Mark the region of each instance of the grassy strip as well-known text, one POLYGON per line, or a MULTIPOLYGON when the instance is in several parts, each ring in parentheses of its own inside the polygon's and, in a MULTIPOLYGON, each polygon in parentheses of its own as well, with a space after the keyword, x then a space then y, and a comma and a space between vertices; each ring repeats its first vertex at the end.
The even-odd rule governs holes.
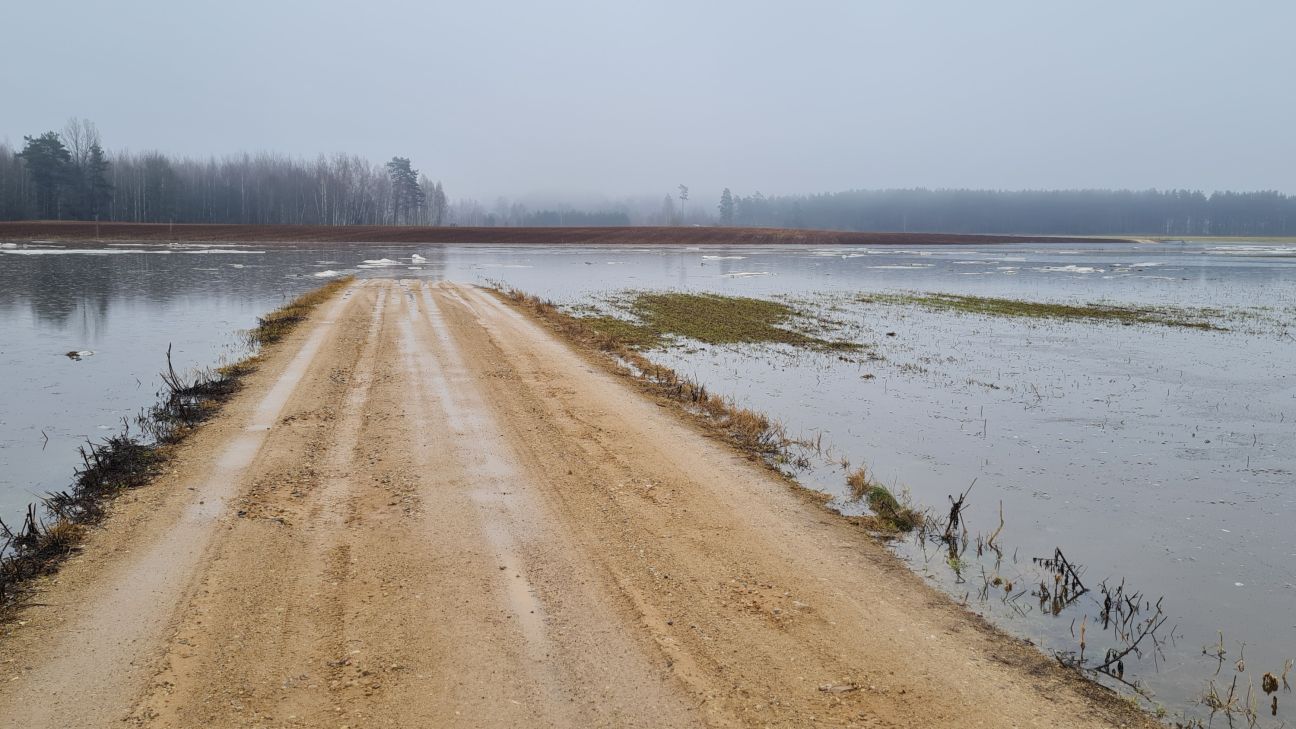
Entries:
POLYGON ((872 294, 857 298, 862 303, 912 304, 932 309, 993 316, 1040 318, 1070 320, 1109 321, 1124 325, 1147 324, 1218 331, 1228 330, 1200 318, 1206 312, 1190 312, 1181 310, 1099 304, 1087 304, 1079 305, 1039 302, 1012 299, 939 293, 924 294, 872 294))
POLYGON ((634 292, 613 300, 613 304, 632 316, 634 320, 598 314, 584 317, 590 326, 616 339, 626 346, 638 349, 649 349, 664 346, 668 337, 683 337, 714 345, 746 343, 779 343, 821 351, 855 351, 862 347, 856 342, 829 340, 813 336, 797 326, 799 320, 815 318, 785 303, 755 298, 691 292, 634 292))
MULTIPOLYGON (((89 527, 104 519, 110 500, 121 491, 146 485, 174 457, 177 445, 209 418, 242 387, 242 380, 262 362, 264 350, 229 366, 198 372, 187 378, 175 372, 167 351, 167 369, 163 374, 164 387, 157 402, 135 418, 140 434, 133 434, 129 422, 123 421, 123 431, 99 443, 88 442, 79 449, 83 465, 76 470, 70 488, 44 497, 40 505, 30 504, 20 528, 14 529, 0 520, 0 612, 15 607, 29 579, 56 571, 63 560, 78 549, 89 527)), ((259 320, 257 327, 247 333, 248 341, 259 346, 280 341, 315 308, 351 282, 340 278, 305 294, 259 320)))
MULTIPOLYGON (((566 312, 553 303, 515 289, 495 289, 496 293, 530 312, 570 342, 611 356, 619 373, 630 377, 647 393, 675 402, 707 428, 743 451, 757 457, 780 474, 786 476, 783 466, 805 461, 793 452, 800 443, 788 437, 783 425, 763 414, 738 405, 731 399, 708 392, 705 386, 649 359, 638 351, 639 338, 622 339, 615 328, 597 327, 598 318, 576 316, 566 312)), ((869 483, 870 490, 854 495, 857 500, 867 495, 873 516, 855 518, 868 528, 884 532, 907 532, 921 522, 921 514, 899 503, 883 485, 869 483)))
POLYGON ((276 343, 284 338, 316 308, 352 282, 355 277, 347 276, 332 281, 305 293, 281 307, 258 319, 258 326, 248 332, 248 340, 258 346, 276 343))

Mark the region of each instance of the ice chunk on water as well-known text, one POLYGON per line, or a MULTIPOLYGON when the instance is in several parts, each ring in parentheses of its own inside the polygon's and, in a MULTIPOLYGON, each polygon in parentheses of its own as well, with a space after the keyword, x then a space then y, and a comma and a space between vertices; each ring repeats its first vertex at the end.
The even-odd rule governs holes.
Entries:
POLYGON ((380 259, 366 259, 356 267, 364 269, 388 267, 400 265, 399 261, 393 260, 385 257, 380 259))
POLYGON ((1034 269, 1041 272, 1082 273, 1080 274, 1095 273, 1102 273, 1105 269, 1087 266, 1068 265, 1064 266, 1047 266, 1034 269))

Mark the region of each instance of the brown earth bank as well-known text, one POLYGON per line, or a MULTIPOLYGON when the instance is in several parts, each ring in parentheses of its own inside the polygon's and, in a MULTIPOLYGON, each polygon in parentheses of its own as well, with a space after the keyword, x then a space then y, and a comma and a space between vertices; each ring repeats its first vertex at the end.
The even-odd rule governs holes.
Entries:
POLYGON ((65 221, 0 222, 0 241, 36 241, 257 242, 309 243, 316 242, 349 243, 506 244, 564 245, 579 244, 621 245, 632 244, 733 245, 768 244, 864 245, 983 244, 1033 242, 1110 242, 1121 239, 1017 235, 974 235, 929 233, 851 232, 757 228, 694 227, 621 227, 547 228, 263 225, 155 224, 76 222, 65 221))
POLYGON ((766 727, 1096 727, 1153 725, 1127 703, 1061 668, 1032 647, 996 632, 926 585, 866 534, 606 369, 594 355, 573 350, 517 310, 479 289, 441 282, 373 280, 354 284, 274 349, 226 410, 189 440, 161 479, 118 500, 113 517, 57 575, 38 584, 33 601, 0 629, 0 716, 5 726, 292 727, 766 727))

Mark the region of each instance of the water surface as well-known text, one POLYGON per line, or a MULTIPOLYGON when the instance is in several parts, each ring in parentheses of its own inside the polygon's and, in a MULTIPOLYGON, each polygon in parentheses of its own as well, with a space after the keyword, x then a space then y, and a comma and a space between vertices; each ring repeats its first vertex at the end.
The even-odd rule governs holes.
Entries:
MULTIPOLYGON (((0 251, 0 370, 6 388, 0 415, 0 516, 11 521, 33 497, 68 484, 78 442, 103 436, 152 400, 169 344, 178 367, 211 365, 244 352, 238 333, 263 312, 332 275, 440 277, 480 283, 497 281, 569 304, 598 303, 628 288, 698 290, 795 300, 839 320, 843 334, 870 346, 881 360, 851 359, 774 347, 678 347, 653 357, 785 422, 792 433, 823 434, 824 445, 920 504, 942 509, 973 481, 967 525, 972 536, 993 532, 1003 503, 1002 559, 968 557, 957 573, 940 551, 911 540, 897 543, 896 550, 940 586, 985 615, 1053 651, 1078 650, 1074 623, 1093 613, 1097 584, 1124 582, 1151 602, 1162 596, 1167 619, 1159 649, 1126 660, 1128 674, 1174 713, 1190 710, 1209 679, 1227 684, 1245 642, 1246 682, 1296 656, 1296 514, 1295 339, 1286 329, 1296 310, 1296 247, 1262 243, 1048 246, 686 248, 438 246, 65 246, 37 243, 0 251), (1226 331, 985 317, 857 301, 860 292, 941 292, 1044 300, 1204 308, 1226 331), (1030 558, 1050 556, 1057 547, 1080 566, 1090 593, 1054 617, 1029 594, 1041 574, 1030 558), (1201 648, 1216 641, 1223 630, 1227 659, 1220 674, 1201 648), (1014 584, 1014 591, 986 590, 981 571, 1014 584), (94 352, 79 361, 64 356, 69 350, 94 352)), ((837 496, 835 505, 849 511, 841 468, 819 463, 798 477, 837 496)), ((1117 642, 1090 628, 1089 655, 1117 642)))

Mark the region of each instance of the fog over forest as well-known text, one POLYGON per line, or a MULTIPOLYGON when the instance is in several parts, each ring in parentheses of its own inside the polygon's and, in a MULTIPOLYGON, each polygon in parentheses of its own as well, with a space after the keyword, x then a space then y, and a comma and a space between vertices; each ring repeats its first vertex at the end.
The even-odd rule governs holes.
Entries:
POLYGON ((56 0, 6 7, 9 28, 58 26, 56 47, 41 33, 11 33, 0 47, 0 216, 195 221, 527 225, 719 224, 951 231, 1291 235, 1296 174, 1296 100, 1284 93, 1296 51, 1287 37, 1296 5, 1251 0, 1227 5, 1197 0, 1055 6, 1033 2, 746 2, 621 4, 576 2, 475 4, 371 2, 360 9, 331 2, 176 4, 134 0, 106 5, 56 0), (55 204, 33 179, 23 148, 49 131, 61 136, 69 119, 90 119, 101 136, 106 187, 88 193, 83 149, 55 204), (391 160, 406 160, 407 188, 390 171, 391 160))

